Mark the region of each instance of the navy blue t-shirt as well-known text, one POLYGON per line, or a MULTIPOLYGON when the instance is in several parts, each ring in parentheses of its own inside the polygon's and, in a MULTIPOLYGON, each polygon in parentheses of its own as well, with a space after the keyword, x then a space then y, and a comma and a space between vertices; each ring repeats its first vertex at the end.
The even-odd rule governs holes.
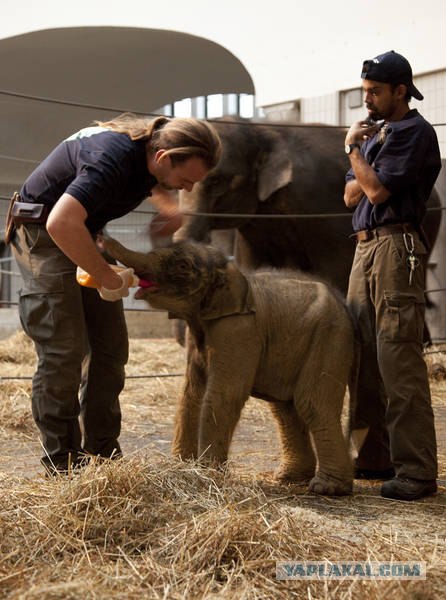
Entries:
POLYGON ((127 134, 120 133, 101 127, 90 127, 81 130, 59 144, 25 181, 20 192, 23 201, 41 203, 52 207, 64 192, 76 198, 83 206, 87 212, 86 226, 93 233, 97 232, 109 221, 120 217, 128 213, 140 204, 151 192, 157 181, 155 177, 149 173, 146 160, 146 140, 131 140, 127 134))
MULTIPOLYGON (((441 168, 441 158, 436 133, 432 126, 420 115, 416 109, 412 109, 399 121, 388 123, 384 144, 379 143, 379 132, 361 146, 361 153, 374 169, 379 180, 392 194, 384 203, 372 205, 364 194, 353 215, 353 231, 373 229, 380 225, 396 223, 411 223, 415 226, 420 224, 426 212, 425 206, 441 168)), ((346 182, 356 178, 351 168, 346 175, 346 182)))

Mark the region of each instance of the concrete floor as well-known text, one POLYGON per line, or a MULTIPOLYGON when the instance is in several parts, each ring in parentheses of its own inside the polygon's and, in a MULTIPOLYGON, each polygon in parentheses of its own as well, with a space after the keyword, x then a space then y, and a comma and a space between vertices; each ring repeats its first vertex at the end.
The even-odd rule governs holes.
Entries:
POLYGON ((15 333, 19 329, 21 328, 17 307, 11 308, 0 308, 0 339, 4 339, 15 333))

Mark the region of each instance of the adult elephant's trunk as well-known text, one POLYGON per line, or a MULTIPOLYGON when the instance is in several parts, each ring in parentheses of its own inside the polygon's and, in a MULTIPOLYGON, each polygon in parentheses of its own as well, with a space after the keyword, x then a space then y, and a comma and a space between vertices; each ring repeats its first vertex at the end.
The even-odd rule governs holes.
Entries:
MULTIPOLYGON (((195 190, 190 193, 184 190, 179 193, 179 203, 180 211, 185 213, 182 226, 176 231, 173 237, 173 241, 178 241, 191 240, 209 243, 210 239, 209 233, 211 228, 210 217, 196 216, 190 214, 197 212, 197 199, 199 191, 195 190)), ((196 184, 197 189, 200 184, 196 184)))

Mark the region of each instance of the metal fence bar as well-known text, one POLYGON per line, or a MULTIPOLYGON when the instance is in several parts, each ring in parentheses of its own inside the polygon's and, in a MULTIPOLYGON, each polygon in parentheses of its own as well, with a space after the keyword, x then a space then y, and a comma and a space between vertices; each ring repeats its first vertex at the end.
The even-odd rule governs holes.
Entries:
MULTIPOLYGON (((185 375, 185 373, 154 373, 156 374, 136 375, 128 375, 124 378, 127 379, 156 378, 181 377, 185 375)), ((0 382, 10 380, 19 380, 28 381, 33 379, 33 376, 0 376, 0 382)))

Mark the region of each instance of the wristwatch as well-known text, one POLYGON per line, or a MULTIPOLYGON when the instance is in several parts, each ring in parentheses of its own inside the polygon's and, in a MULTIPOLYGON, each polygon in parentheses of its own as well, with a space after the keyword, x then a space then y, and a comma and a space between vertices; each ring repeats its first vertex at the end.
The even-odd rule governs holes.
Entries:
POLYGON ((351 144, 346 144, 344 150, 345 148, 345 152, 348 156, 352 152, 354 148, 356 148, 360 149, 360 147, 361 147, 359 143, 353 143, 351 144))

